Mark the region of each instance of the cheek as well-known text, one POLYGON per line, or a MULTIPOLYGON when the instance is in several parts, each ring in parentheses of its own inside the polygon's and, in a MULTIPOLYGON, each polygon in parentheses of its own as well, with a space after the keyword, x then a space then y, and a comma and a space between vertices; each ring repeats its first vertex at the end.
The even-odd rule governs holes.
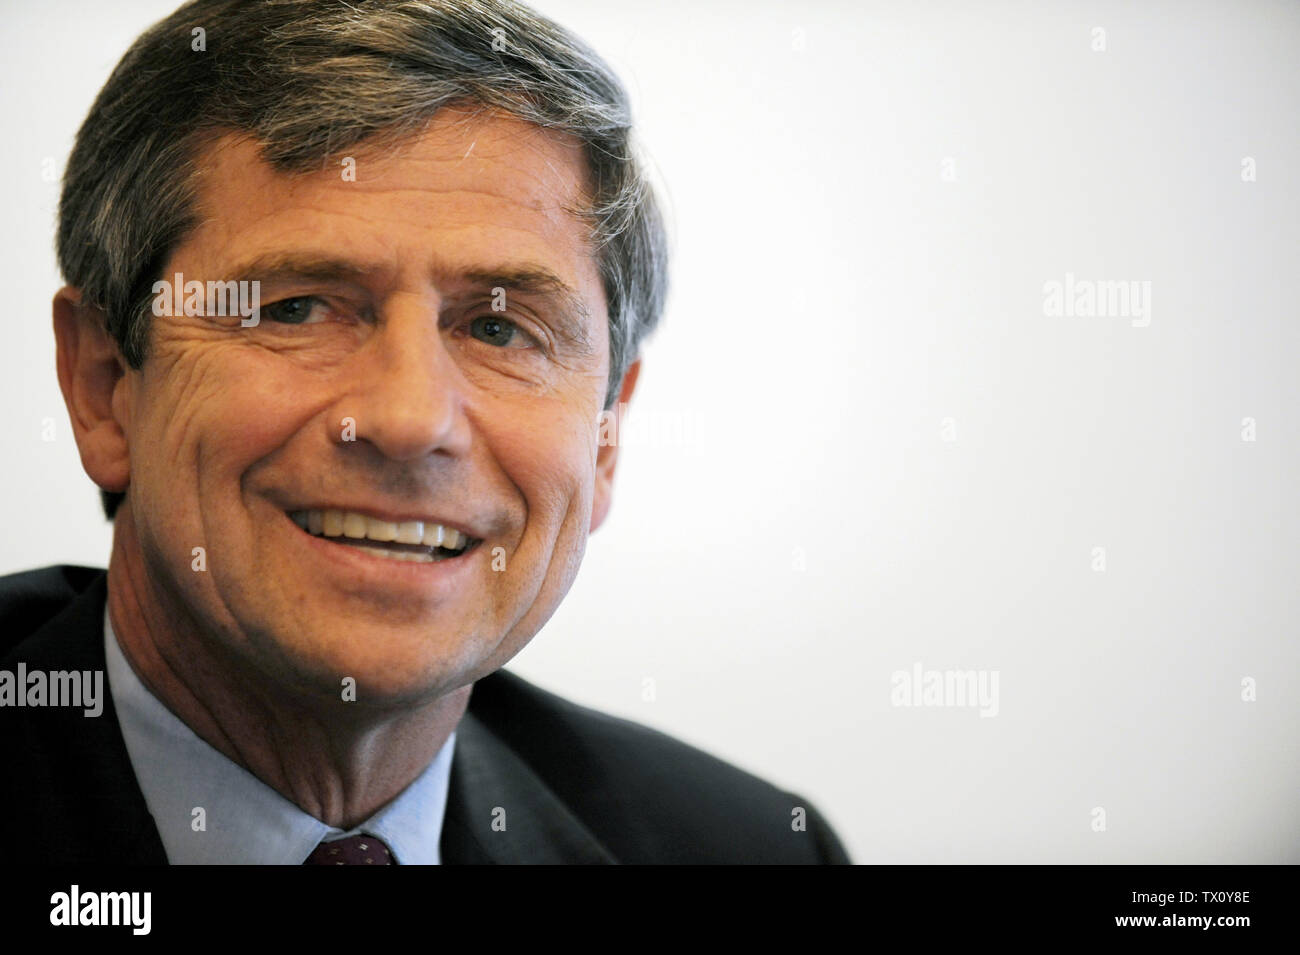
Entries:
POLYGON ((138 472, 142 480, 141 496, 153 506, 185 514, 187 520, 209 524, 217 516, 201 505, 228 501, 240 492, 240 479, 250 468, 285 442, 312 412, 311 380, 301 380, 273 356, 256 349, 211 344, 192 347, 161 368, 159 377, 142 397, 146 415, 141 455, 132 454, 133 484, 138 472))
POLYGON ((507 560, 504 573, 496 577, 498 612, 505 615, 507 629, 494 666, 503 665, 546 624, 572 586, 583 559, 593 501, 596 429, 586 426, 584 416, 536 415, 535 404, 527 415, 526 427, 518 408, 512 409, 514 417, 504 413, 498 420, 506 422, 494 431, 483 430, 495 461, 522 500, 526 516, 519 540, 507 560))
POLYGON ((533 401, 525 410, 517 405, 485 417, 483 430, 500 467, 522 496, 528 514, 522 546, 550 546, 579 526, 591 511, 594 476, 596 430, 594 410, 589 416, 583 406, 557 401, 533 401))

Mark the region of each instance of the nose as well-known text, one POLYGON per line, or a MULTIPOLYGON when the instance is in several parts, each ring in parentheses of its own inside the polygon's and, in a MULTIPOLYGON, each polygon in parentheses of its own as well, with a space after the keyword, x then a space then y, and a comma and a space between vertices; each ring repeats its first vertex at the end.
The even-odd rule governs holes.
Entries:
POLYGON ((469 422, 465 412, 461 375, 440 334, 437 302, 415 296, 391 302, 362 351, 355 366, 358 380, 346 399, 339 404, 340 440, 349 440, 345 419, 354 420, 352 440, 368 442, 387 458, 396 461, 415 461, 437 452, 455 457, 467 453, 471 438, 469 422))

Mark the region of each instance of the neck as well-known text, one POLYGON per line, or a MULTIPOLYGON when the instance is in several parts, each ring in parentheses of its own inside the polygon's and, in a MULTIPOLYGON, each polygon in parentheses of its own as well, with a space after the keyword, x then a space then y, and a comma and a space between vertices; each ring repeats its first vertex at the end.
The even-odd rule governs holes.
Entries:
POLYGON ((353 828, 388 803, 425 770, 457 726, 466 709, 473 684, 454 689, 425 704, 384 707, 339 704, 339 697, 283 686, 231 651, 212 623, 195 618, 178 596, 146 570, 127 500, 117 514, 108 577, 108 612, 123 655, 146 687, 203 740, 323 823, 343 829, 353 828))

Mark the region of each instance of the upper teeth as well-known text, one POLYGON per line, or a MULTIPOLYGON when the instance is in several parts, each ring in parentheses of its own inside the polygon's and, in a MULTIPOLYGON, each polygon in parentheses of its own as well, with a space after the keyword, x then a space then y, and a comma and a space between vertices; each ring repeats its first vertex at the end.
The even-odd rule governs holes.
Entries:
POLYGON ((470 539, 456 529, 431 522, 414 521, 398 522, 383 521, 358 513, 333 509, 292 511, 289 515, 300 527, 313 534, 331 537, 343 537, 435 547, 458 550, 470 539))

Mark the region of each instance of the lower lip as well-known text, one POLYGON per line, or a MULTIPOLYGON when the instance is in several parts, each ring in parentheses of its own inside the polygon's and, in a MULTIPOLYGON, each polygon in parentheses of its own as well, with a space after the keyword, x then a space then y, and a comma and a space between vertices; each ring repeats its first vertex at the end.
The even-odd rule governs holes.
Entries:
POLYGON ((378 590, 409 589, 413 587, 426 592, 444 590, 450 594, 466 582, 480 556, 482 542, 455 557, 426 562, 389 559, 362 547, 336 543, 303 530, 287 514, 281 513, 293 537, 297 539, 313 560, 320 561, 344 575, 350 582, 368 584, 378 590))

